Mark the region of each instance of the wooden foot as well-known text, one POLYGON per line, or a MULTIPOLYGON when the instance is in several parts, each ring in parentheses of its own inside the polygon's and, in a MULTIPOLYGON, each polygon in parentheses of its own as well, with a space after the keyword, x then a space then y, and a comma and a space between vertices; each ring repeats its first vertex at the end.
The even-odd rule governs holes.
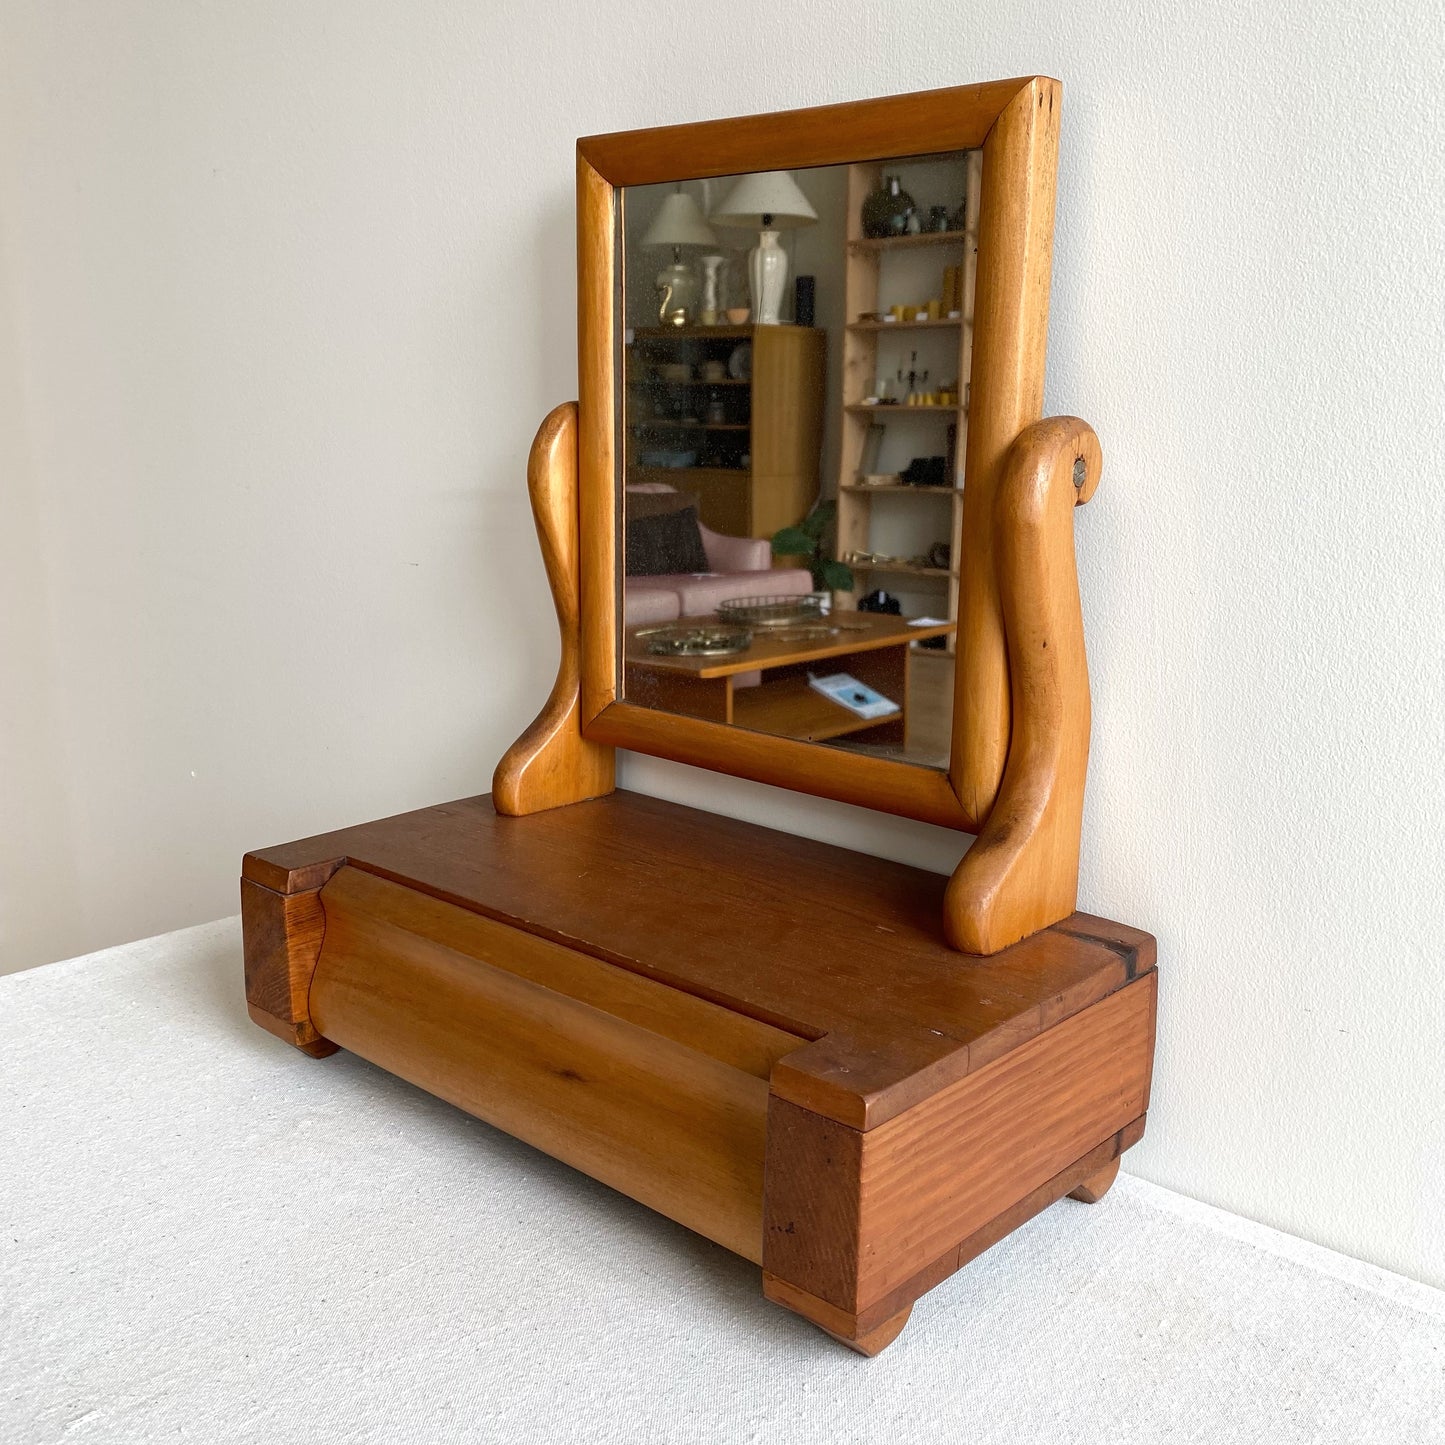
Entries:
POLYGON ((913 1305, 913 1301, 880 1323, 859 1325, 871 1315, 876 1318, 876 1308, 861 1316, 840 1308, 790 1284, 765 1270, 763 1280, 765 1297, 799 1315, 839 1342, 858 1353, 871 1357, 879 1353, 899 1335, 909 1319, 913 1305))
POLYGON ((325 929, 325 918, 318 887, 293 893, 280 892, 241 878, 241 903, 247 1004, 250 1018, 264 1029, 312 1057, 324 1057, 337 1051, 337 1046, 322 1036, 312 1023, 309 1010, 309 991, 325 929))
POLYGON ((1069 1193, 1069 1197, 1087 1204, 1093 1204, 1101 1200, 1113 1184, 1119 1172, 1120 1160, 1116 1157, 1107 1166, 1083 1181, 1069 1193))
POLYGON ((268 1032, 312 1058, 324 1058, 339 1051, 339 1046, 327 1039, 318 1035, 308 1021, 299 1023, 280 1019, 248 1002, 248 1014, 252 1021, 268 1032))
POLYGON ((825 1333, 856 1352, 867 1357, 874 1357, 895 1340, 907 1323, 911 1315, 912 1305, 865 1334, 852 1338, 825 1329, 825 1333))

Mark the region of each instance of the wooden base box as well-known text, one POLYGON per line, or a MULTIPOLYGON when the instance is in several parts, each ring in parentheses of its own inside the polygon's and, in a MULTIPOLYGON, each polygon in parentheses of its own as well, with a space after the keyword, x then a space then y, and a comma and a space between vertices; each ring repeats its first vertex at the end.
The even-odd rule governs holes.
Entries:
POLYGON ((622 791, 522 818, 498 816, 489 797, 474 798, 247 855, 242 880, 248 1007, 258 1024, 317 1057, 343 1046, 579 1169, 762 1266, 764 1293, 866 1354, 895 1338, 916 1299, 1018 1224, 1065 1194, 1097 1200, 1145 1125, 1154 1037, 1154 940, 1140 931, 1078 913, 986 959, 957 954, 942 937, 944 877, 622 791))

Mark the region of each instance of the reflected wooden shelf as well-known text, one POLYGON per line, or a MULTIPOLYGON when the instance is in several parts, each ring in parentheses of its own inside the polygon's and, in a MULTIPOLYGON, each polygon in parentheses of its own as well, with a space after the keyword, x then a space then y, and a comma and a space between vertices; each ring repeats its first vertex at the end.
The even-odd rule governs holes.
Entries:
POLYGON ((862 495, 881 494, 917 494, 955 497, 962 499, 962 488, 949 486, 929 486, 898 483, 883 485, 844 484, 839 489, 845 492, 862 495))
POLYGON ((928 232, 878 238, 866 238, 850 240, 847 244, 849 254, 867 254, 895 250, 903 250, 939 246, 961 245, 967 238, 967 231, 958 230, 943 232, 928 232))
POLYGON ((733 723, 743 728, 775 736, 814 741, 824 741, 900 721, 904 715, 900 709, 876 718, 862 718, 814 690, 805 677, 787 677, 763 682, 754 688, 736 690, 733 702, 733 723))
POLYGON ((750 323, 738 326, 729 325, 709 326, 656 326, 633 328, 632 333, 635 340, 672 340, 683 339, 705 341, 711 339, 751 339, 755 329, 750 323))
POLYGON ((859 321, 847 324, 846 331, 858 333, 947 328, 959 328, 962 324, 960 318, 940 318, 936 320, 918 320, 889 322, 867 321, 859 321))
POLYGON ((956 415, 966 409, 957 405, 931 405, 879 404, 855 403, 846 405, 844 409, 847 413, 855 415, 884 415, 893 416, 913 414, 934 415, 956 415))
POLYGON ((845 559, 844 564, 856 572, 885 572, 924 577, 949 578, 956 578, 959 574, 951 569, 930 567, 909 563, 856 562, 845 559))

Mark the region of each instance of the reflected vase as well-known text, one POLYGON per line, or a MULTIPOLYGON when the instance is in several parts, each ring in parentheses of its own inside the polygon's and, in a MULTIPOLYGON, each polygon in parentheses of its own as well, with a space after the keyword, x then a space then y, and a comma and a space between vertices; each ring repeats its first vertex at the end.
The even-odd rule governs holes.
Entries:
POLYGON ((788 273, 788 257, 780 243, 778 231, 765 230, 760 233, 758 246, 751 251, 749 257, 749 274, 754 323, 767 325, 779 323, 779 314, 788 273))

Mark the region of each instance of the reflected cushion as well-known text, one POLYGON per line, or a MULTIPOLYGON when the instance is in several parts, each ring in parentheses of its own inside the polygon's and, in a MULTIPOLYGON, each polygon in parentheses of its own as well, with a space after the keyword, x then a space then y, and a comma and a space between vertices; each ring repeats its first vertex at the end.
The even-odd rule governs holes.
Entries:
POLYGON ((666 574, 706 572, 709 566, 701 534, 696 506, 687 506, 680 510, 655 516, 632 516, 627 519, 625 539, 625 568, 627 576, 652 576, 666 574))

